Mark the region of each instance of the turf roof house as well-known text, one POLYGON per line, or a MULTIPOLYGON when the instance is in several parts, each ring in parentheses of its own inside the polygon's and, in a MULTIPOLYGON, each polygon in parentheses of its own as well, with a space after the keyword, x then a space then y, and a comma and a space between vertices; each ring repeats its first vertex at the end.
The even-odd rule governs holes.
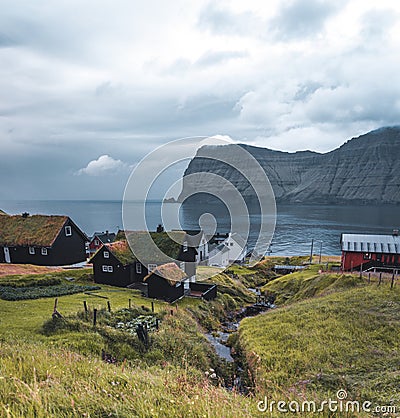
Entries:
POLYGON ((0 263, 32 264, 37 265, 56 266, 69 265, 84 261, 86 258, 86 244, 88 238, 70 218, 66 216, 29 215, 25 213, 22 215, 0 215, 0 263))
POLYGON ((144 281, 145 277, 159 266, 170 263, 171 259, 178 260, 177 264, 180 269, 185 272, 187 281, 195 281, 196 269, 196 257, 197 253, 196 249, 188 245, 188 236, 184 231, 162 232, 150 232, 150 236, 160 251, 155 251, 153 246, 149 244, 147 232, 139 231, 130 231, 125 234, 121 230, 117 236, 116 241, 112 243, 103 245, 90 260, 93 265, 95 283, 107 284, 115 286, 125 287, 134 283, 139 283, 144 281), (128 243, 127 239, 134 244, 135 254, 132 251, 128 243))
POLYGON ((157 267, 146 276, 144 280, 147 284, 147 296, 150 298, 162 299, 168 302, 173 302, 184 296, 185 292, 185 286, 184 281, 186 278, 186 274, 174 263, 168 263, 157 267))

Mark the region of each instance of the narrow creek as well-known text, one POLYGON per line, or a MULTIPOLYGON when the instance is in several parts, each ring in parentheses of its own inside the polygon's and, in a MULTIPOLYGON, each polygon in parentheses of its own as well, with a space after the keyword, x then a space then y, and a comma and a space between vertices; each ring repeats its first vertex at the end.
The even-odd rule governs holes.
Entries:
POLYGON ((226 388, 231 390, 234 388, 244 394, 248 392, 248 388, 243 385, 242 378, 244 370, 242 369, 240 359, 234 357, 231 352, 231 348, 226 344, 229 337, 237 332, 239 327, 240 322, 243 318, 256 316, 261 313, 276 307, 273 303, 264 301, 243 308, 236 312, 230 314, 227 320, 221 324, 221 329, 212 333, 206 333, 205 335, 210 343, 213 347, 216 353, 221 360, 226 362, 231 365, 234 374, 232 378, 233 385, 226 385, 226 388))

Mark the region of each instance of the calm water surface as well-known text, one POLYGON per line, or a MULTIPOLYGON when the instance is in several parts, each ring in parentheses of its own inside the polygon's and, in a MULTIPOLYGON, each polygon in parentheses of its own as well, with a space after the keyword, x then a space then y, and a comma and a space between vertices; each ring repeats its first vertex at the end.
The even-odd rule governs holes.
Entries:
MULTIPOLYGON (((400 207, 392 206, 328 206, 280 205, 277 209, 277 222, 271 248, 272 254, 281 255, 309 255, 312 238, 314 242, 315 253, 319 252, 321 245, 323 254, 333 255, 340 254, 340 247, 339 242, 341 233, 390 233, 394 229, 400 227, 400 207)), ((0 201, 0 208, 10 214, 19 214, 26 211, 32 214, 38 213, 45 214, 65 214, 71 217, 88 235, 92 235, 95 231, 116 230, 123 227, 122 218, 122 201, 0 201)), ((197 229, 199 215, 205 211, 205 207, 189 206, 180 211, 180 217, 183 228, 192 229, 197 229)), ((154 201, 146 204, 146 217, 148 228, 153 230, 161 221, 161 202, 154 201)), ((218 228, 221 232, 226 231, 230 225, 226 212, 216 210, 214 214, 217 220, 218 228)), ((249 245, 253 245, 257 237, 257 230, 260 220, 260 216, 252 215, 251 220, 252 227, 249 238, 249 245)), ((131 202, 132 210, 136 210, 141 203, 131 202)))

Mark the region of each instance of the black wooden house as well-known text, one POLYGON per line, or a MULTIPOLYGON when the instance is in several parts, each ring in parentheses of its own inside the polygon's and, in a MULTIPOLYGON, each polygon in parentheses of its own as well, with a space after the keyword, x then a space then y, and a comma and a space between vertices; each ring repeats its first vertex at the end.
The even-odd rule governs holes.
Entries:
POLYGON ((185 290, 184 281, 187 276, 175 263, 168 263, 158 267, 147 275, 144 280, 147 284, 147 296, 150 298, 161 299, 171 303, 184 296, 185 290))
POLYGON ((66 216, 30 215, 26 213, 22 215, 0 215, 0 263, 32 264, 37 265, 56 266, 69 265, 85 261, 86 257, 86 243, 89 239, 70 218, 66 216))
POLYGON ((177 266, 185 273, 188 280, 195 281, 196 267, 196 257, 197 253, 196 249, 187 244, 189 239, 184 231, 160 232, 132 231, 125 232, 121 231, 117 234, 116 241, 112 243, 103 245, 90 260, 93 265, 95 283, 105 284, 123 287, 137 283, 142 283, 145 277, 159 266, 165 264, 175 261, 177 266), (148 239, 150 234, 151 240, 148 239), (132 252, 131 245, 134 250, 132 252))

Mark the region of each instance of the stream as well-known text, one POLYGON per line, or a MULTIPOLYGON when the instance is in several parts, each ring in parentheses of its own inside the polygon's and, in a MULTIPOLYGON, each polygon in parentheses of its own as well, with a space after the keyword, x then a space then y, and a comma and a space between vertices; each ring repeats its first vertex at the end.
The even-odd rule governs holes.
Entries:
POLYGON ((219 357, 231 363, 235 361, 231 355, 230 348, 225 344, 231 334, 237 332, 240 322, 243 318, 256 316, 261 313, 276 307, 276 305, 272 303, 255 303, 255 304, 248 306, 233 314, 232 313, 231 319, 222 324, 222 330, 215 332, 205 334, 211 344, 219 357))

